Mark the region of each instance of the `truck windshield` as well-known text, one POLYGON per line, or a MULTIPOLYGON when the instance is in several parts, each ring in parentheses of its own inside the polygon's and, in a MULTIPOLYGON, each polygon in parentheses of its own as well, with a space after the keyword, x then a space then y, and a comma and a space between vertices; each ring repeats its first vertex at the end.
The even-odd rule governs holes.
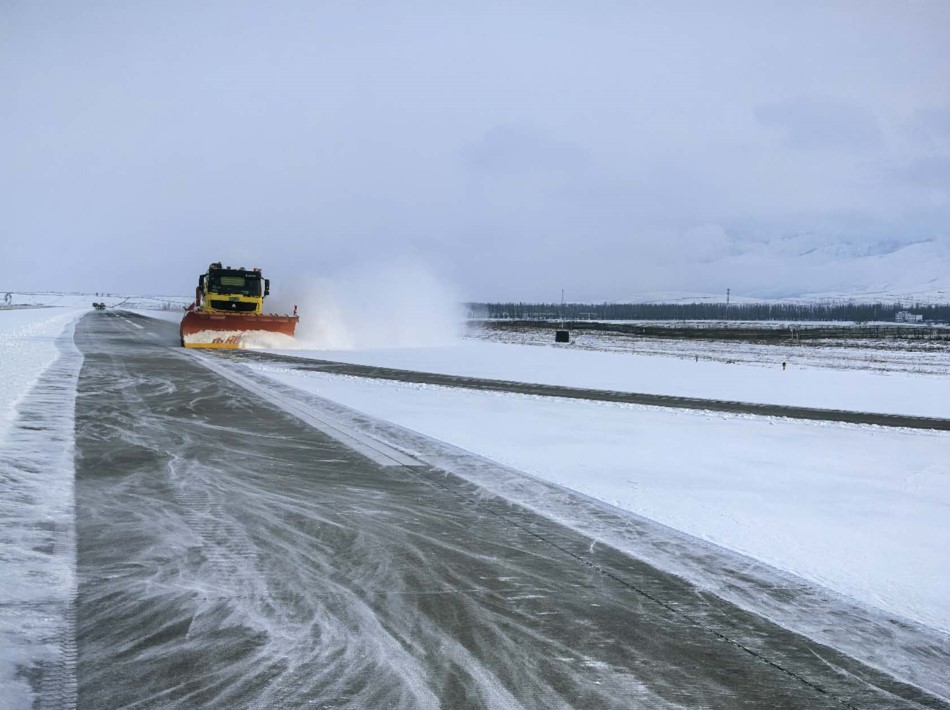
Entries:
POLYGON ((210 273, 210 291, 214 293, 239 295, 261 297, 261 277, 259 273, 224 272, 210 273))

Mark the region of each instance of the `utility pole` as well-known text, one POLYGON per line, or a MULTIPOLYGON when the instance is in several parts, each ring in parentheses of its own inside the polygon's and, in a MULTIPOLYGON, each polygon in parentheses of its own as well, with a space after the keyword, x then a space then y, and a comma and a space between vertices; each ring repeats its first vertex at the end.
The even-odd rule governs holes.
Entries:
POLYGON ((728 306, 730 302, 730 297, 731 289, 729 288, 727 288, 727 296, 726 305, 728 306))
POLYGON ((564 320, 564 288, 561 291, 561 303, 559 317, 560 315, 560 322, 555 334, 555 342, 560 343, 570 343, 570 338, 569 331, 565 329, 564 320))

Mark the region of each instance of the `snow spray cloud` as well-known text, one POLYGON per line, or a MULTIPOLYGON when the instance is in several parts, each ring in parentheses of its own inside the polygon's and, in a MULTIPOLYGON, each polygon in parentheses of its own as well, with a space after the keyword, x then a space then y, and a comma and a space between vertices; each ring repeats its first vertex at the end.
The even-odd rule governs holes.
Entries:
POLYGON ((289 279, 277 300, 282 312, 288 312, 297 304, 300 317, 296 340, 291 347, 306 349, 336 350, 443 345, 453 342, 460 337, 463 323, 463 310, 455 291, 427 268, 415 262, 395 262, 387 264, 365 265, 325 277, 289 279))

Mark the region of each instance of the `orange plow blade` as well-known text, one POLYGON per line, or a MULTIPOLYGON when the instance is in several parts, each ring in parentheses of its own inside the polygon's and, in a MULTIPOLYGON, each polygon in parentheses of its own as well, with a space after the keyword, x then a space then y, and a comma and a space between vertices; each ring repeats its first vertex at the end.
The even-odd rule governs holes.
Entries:
POLYGON ((293 338, 298 320, 297 316, 247 314, 217 314, 198 311, 189 311, 182 320, 180 330, 181 343, 184 347, 197 348, 237 348, 246 347, 250 344, 259 344, 264 347, 280 347, 280 338, 274 338, 272 343, 267 341, 266 334, 276 334, 293 338))

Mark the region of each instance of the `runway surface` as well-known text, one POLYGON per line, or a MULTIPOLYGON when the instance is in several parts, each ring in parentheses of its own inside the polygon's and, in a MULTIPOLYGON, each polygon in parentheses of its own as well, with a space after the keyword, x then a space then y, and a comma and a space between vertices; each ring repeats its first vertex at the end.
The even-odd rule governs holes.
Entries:
POLYGON ((84 355, 76 406, 76 533, 79 588, 76 603, 76 683, 80 708, 160 707, 547 708, 891 708, 948 707, 936 698, 635 559, 405 454, 335 421, 334 410, 294 412, 217 373, 178 346, 175 325, 107 311, 86 315, 76 327, 75 343, 84 355))

